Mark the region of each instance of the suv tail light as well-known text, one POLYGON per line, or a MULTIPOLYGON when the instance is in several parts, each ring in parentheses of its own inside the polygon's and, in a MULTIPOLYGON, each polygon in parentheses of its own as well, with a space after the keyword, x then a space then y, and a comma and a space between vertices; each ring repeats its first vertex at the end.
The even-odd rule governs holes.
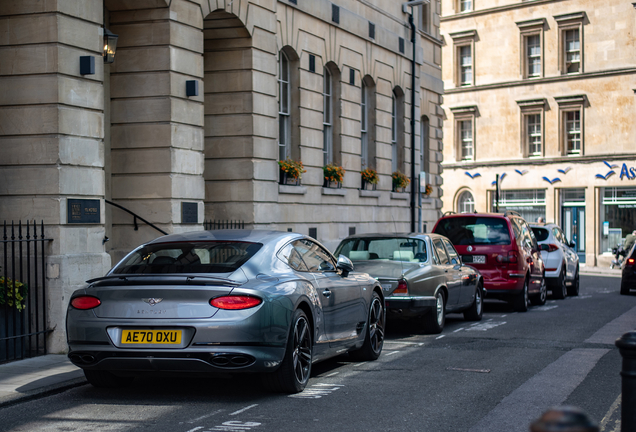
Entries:
POLYGON ((559 249, 557 245, 555 244, 548 244, 548 252, 553 252, 558 250, 559 249))
POLYGON ((518 259, 517 252, 513 251, 509 251, 507 255, 503 255, 501 254, 497 256, 497 262, 502 263, 517 263, 518 259))
POLYGON ((407 295, 408 293, 408 288, 407 284, 405 280, 400 280, 399 279, 397 288, 392 292, 392 295, 407 295))

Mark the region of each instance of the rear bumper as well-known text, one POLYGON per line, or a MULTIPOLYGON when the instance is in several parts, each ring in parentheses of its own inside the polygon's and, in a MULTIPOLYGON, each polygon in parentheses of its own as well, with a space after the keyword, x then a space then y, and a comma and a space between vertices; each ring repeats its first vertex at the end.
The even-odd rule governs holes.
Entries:
POLYGON ((433 296, 390 296, 385 299, 386 303, 387 313, 390 316, 398 316, 407 317, 420 315, 433 309, 436 308, 436 298, 433 296))

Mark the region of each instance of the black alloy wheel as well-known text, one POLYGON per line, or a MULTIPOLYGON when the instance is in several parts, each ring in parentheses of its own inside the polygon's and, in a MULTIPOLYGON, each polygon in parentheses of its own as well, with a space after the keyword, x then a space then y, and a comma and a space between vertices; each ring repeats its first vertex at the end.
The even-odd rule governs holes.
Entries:
POLYGON ((553 288, 552 293, 553 297, 557 299, 564 299, 567 295, 566 275, 565 262, 562 265, 562 270, 557 282, 556 286, 553 288))
POLYGON ((312 363, 312 331, 305 313, 302 310, 298 309, 294 312, 285 355, 281 364, 275 372, 264 375, 263 379, 266 386, 273 391, 292 394, 301 392, 306 386, 310 376, 312 363))
POLYGON ((380 296, 374 292, 367 321, 367 330, 363 345, 360 349, 350 352, 350 357, 355 360, 360 361, 370 361, 375 360, 380 356, 383 346, 385 333, 386 315, 380 296))
POLYGON ((532 304, 537 306, 541 306, 545 304, 547 299, 547 287, 545 279, 545 275, 544 275, 541 280, 541 285, 539 294, 538 294, 530 298, 532 304))
POLYGON ((579 294, 580 286, 579 267, 577 264, 577 267, 574 279, 571 284, 567 289, 567 295, 570 296, 578 296, 579 294))

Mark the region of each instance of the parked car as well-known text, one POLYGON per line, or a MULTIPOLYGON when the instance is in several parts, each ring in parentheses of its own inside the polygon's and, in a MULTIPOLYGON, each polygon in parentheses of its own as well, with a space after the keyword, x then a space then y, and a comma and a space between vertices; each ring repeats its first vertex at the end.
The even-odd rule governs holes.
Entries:
POLYGON ((163 371, 201 374, 214 373, 262 373, 266 384, 275 391, 293 393, 302 391, 310 376, 312 363, 347 352, 357 359, 375 360, 382 351, 386 316, 382 288, 376 280, 363 273, 353 272, 352 261, 342 256, 337 259, 315 240, 299 234, 265 231, 223 230, 169 235, 140 246, 129 254, 104 277, 88 281, 88 286, 72 293, 67 313, 67 330, 70 360, 84 370, 87 380, 96 387, 115 387, 127 385, 139 373, 163 371))
POLYGON ((484 279, 484 287, 488 297, 508 301, 516 311, 527 312, 529 300, 536 305, 542 305, 546 303, 547 290, 544 278, 544 266, 539 247, 532 231, 525 220, 518 213, 509 211, 504 213, 445 214, 436 223, 433 232, 448 237, 461 256, 463 262, 479 270, 484 279))
POLYGON ((483 281, 478 271, 462 264, 457 252, 448 239, 434 234, 405 234, 366 234, 350 236, 343 240, 336 249, 336 253, 350 258, 355 264, 357 270, 366 272, 379 280, 386 297, 387 314, 389 318, 408 319, 417 322, 423 331, 430 334, 439 333, 443 330, 446 313, 462 311, 466 320, 479 321, 482 317, 483 281))
POLYGON ((621 267, 622 271, 621 278, 621 282, 620 295, 629 295, 631 289, 636 289, 636 244, 629 250, 627 255, 621 267))
POLYGON ((545 274, 546 282, 551 289, 553 297, 559 299, 564 299, 566 295, 577 296, 579 292, 579 259, 578 254, 574 251, 575 244, 567 240, 565 235, 559 226, 555 224, 546 224, 532 223, 530 226, 541 248, 541 253, 545 266, 545 274))

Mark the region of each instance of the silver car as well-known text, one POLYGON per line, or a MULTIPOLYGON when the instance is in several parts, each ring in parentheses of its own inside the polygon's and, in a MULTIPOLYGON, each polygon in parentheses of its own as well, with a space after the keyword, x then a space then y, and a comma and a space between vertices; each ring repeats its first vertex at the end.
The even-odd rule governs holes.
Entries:
POLYGON ((439 333, 443 330, 446 313, 462 311, 466 320, 481 321, 484 292, 482 275, 476 269, 462 264, 461 259, 451 242, 446 237, 435 234, 405 234, 366 234, 350 236, 343 240, 337 248, 336 253, 349 257, 355 264, 357 270, 367 272, 379 280, 386 296, 387 313, 389 317, 409 319, 417 322, 424 333, 439 333))
POLYGON ((169 235, 140 246, 129 254, 104 277, 88 281, 88 286, 73 293, 67 312, 67 332, 70 360, 84 370, 87 380, 96 387, 119 387, 129 384, 136 375, 149 372, 193 373, 197 374, 250 372, 262 374, 266 384, 274 391, 293 393, 302 391, 310 377, 312 363, 347 352, 355 359, 376 360, 383 347, 385 320, 384 296, 380 283, 366 274, 353 272, 352 262, 344 256, 337 259, 315 240, 299 234, 267 231, 226 230, 169 235))
POLYGON ((567 241, 564 233, 558 225, 551 223, 546 224, 540 223, 531 223, 530 226, 534 234, 541 249, 541 253, 545 266, 545 280, 549 287, 551 287, 553 297, 559 299, 564 299, 567 295, 576 296, 579 294, 579 259, 578 255, 574 249, 576 243, 567 241))

